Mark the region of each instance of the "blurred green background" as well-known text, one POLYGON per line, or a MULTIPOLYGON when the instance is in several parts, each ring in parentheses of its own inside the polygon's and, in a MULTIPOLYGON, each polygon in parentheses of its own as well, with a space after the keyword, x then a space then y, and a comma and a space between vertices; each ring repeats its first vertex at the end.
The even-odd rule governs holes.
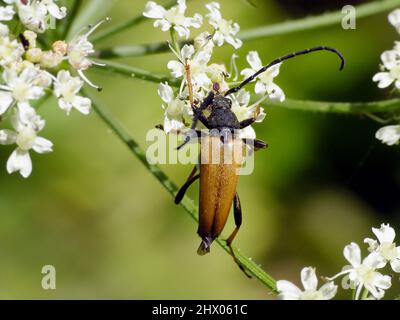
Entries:
MULTIPOLYGON (((0 173, 0 298, 19 298, 204 299, 272 299, 260 282, 246 279, 229 257, 215 244, 210 255, 200 257, 195 253, 200 241, 196 233, 196 226, 181 207, 174 205, 172 198, 94 113, 87 117, 74 112, 67 118, 52 99, 39 111, 48 122, 43 135, 55 143, 54 152, 44 156, 33 154, 34 171, 28 180, 5 172, 5 163, 13 148, 0 147, 0 162, 4 168, 0 173), (41 286, 41 267, 47 264, 55 265, 57 272, 57 290, 44 291, 41 286)), ((363 238, 372 236, 371 227, 388 221, 397 229, 399 222, 400 160, 398 147, 385 147, 373 137, 380 125, 364 117, 298 112, 266 107, 267 119, 255 127, 258 137, 269 143, 269 149, 256 153, 254 174, 241 178, 238 190, 241 197, 244 221, 235 245, 262 265, 275 279, 287 279, 299 284, 299 272, 303 266, 316 266, 318 275, 330 276, 337 273, 346 262, 342 255, 343 247, 351 241, 357 241, 366 253, 363 238)), ((248 51, 257 49, 264 63, 292 51, 318 45, 334 46, 342 51, 347 61, 346 69, 339 73, 337 60, 330 54, 316 54, 290 61, 283 65, 276 81, 284 90, 288 98, 334 101, 366 101, 389 98, 389 92, 378 90, 371 79, 379 68, 381 51, 389 49, 399 36, 389 24, 385 13, 357 21, 357 30, 344 30, 339 26, 246 42, 240 50, 239 69, 246 66, 245 56, 248 51)), ((146 131, 162 121, 163 114, 156 84, 93 71, 88 75, 105 89, 98 96, 124 124, 144 149, 146 131)), ((231 17, 245 29, 279 22, 342 7, 340 1, 323 1, 324 5, 314 6, 315 1, 273 1, 253 0, 256 9, 243 0, 220 0, 224 17, 231 17)), ((98 48, 126 44, 138 44, 166 40, 167 34, 153 28, 149 21, 97 45, 98 48)), ((166 63, 174 57, 168 53, 140 58, 120 59, 121 62, 159 73, 167 73, 166 63)), ((146 0, 120 0, 109 14, 115 24, 142 13, 146 0)), ((192 166, 162 165, 163 169, 180 185, 186 178, 192 166)), ((214 62, 228 62, 233 49, 229 46, 215 50, 214 62)), ((207 1, 197 0, 189 2, 189 14, 205 12, 204 5, 207 1)), ((198 189, 195 185, 188 193, 196 200, 198 189)), ((234 227, 230 220, 224 232, 225 237, 234 227)))

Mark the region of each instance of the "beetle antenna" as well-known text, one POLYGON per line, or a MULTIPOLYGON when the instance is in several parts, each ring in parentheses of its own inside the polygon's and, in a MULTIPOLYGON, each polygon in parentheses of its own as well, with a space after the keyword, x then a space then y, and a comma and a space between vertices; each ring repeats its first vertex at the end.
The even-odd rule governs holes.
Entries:
POLYGON ((331 47, 321 46, 316 47, 303 50, 293 53, 289 54, 274 60, 270 63, 262 68, 246 79, 240 84, 236 87, 232 88, 225 93, 225 96, 238 92, 242 88, 250 82, 254 80, 257 76, 266 71, 273 66, 282 62, 289 59, 302 55, 317 51, 329 51, 335 53, 339 57, 341 61, 340 70, 344 69, 345 62, 344 55, 336 49, 331 47))

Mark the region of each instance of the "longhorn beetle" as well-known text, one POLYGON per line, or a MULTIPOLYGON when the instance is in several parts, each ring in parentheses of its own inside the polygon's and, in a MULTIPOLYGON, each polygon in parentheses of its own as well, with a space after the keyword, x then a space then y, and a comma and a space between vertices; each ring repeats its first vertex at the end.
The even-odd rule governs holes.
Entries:
MULTIPOLYGON (((179 204, 183 198, 185 193, 191 184, 200 178, 199 217, 198 233, 202 240, 197 252, 200 256, 209 252, 211 243, 220 235, 226 223, 233 202, 234 219, 236 227, 226 241, 234 260, 244 273, 248 276, 244 268, 237 259, 231 245, 242 223, 242 212, 239 197, 236 190, 238 179, 237 169, 241 166, 241 156, 228 165, 222 161, 214 165, 208 161, 200 161, 200 171, 198 175, 196 165, 185 183, 176 194, 175 203, 179 204)), ((209 145, 214 143, 221 148, 227 144, 233 147, 238 146, 243 150, 243 146, 250 143, 255 149, 265 149, 268 145, 261 140, 238 139, 235 134, 238 130, 246 128, 256 121, 256 116, 239 122, 236 116, 231 109, 232 103, 228 96, 235 93, 271 67, 291 58, 317 51, 329 51, 335 53, 341 60, 340 70, 344 68, 345 61, 343 55, 335 48, 320 46, 289 54, 274 60, 256 72, 237 86, 224 93, 219 93, 220 87, 218 83, 214 83, 213 89, 198 107, 193 100, 193 91, 190 76, 190 66, 185 63, 186 73, 186 80, 188 87, 190 104, 193 111, 193 120, 190 132, 195 132, 198 137, 201 133, 195 129, 199 120, 212 134, 201 139, 200 156, 201 160, 210 153, 209 145), (207 110, 211 113, 206 117, 203 112, 207 110), (216 129, 219 135, 215 135, 216 129)), ((193 135, 187 133, 184 142, 176 149, 180 149, 190 141, 193 135)))

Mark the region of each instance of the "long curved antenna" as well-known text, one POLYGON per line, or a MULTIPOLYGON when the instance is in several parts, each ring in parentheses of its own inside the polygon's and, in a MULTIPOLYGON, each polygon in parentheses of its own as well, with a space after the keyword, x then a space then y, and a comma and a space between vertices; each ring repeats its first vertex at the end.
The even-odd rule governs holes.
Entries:
POLYGON ((339 57, 341 61, 340 70, 344 69, 345 61, 344 56, 335 48, 323 46, 311 48, 292 53, 287 55, 276 59, 267 65, 263 67, 251 76, 246 79, 240 84, 236 87, 229 89, 224 95, 227 96, 238 91, 250 82, 254 80, 257 76, 266 71, 271 67, 284 61, 300 55, 302 55, 317 51, 329 51, 335 53, 339 57))

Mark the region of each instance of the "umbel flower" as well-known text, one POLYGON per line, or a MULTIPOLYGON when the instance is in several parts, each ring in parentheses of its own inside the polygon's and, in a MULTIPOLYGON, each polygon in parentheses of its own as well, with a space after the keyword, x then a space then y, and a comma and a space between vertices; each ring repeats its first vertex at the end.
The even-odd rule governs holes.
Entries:
POLYGON ((51 152, 53 145, 49 140, 38 136, 38 133, 44 128, 45 122, 36 113, 33 108, 26 104, 21 104, 18 108, 18 112, 12 117, 11 121, 14 131, 10 130, 0 130, 0 144, 7 145, 16 144, 16 148, 12 153, 7 162, 7 170, 9 174, 18 171, 25 178, 29 177, 32 171, 32 162, 29 153, 31 149, 40 154, 51 152))
MULTIPOLYGON (((382 89, 387 88, 392 85, 398 90, 400 89, 400 42, 396 41, 393 47, 391 50, 384 51, 381 55, 381 71, 375 74, 372 78, 374 82, 377 82, 377 86, 382 89)), ((389 125, 381 128, 377 131, 375 137, 384 143, 390 146, 398 144, 400 137, 400 125, 389 125)), ((396 9, 388 15, 388 19, 399 34, 400 32, 400 9, 396 9)))
MULTIPOLYGON (((214 47, 226 44, 231 44, 235 50, 243 44, 237 36, 240 29, 238 24, 230 20, 224 19, 221 13, 220 3, 214 2, 205 5, 207 11, 204 27, 208 24, 212 30, 203 31, 194 37, 193 44, 180 45, 174 36, 175 32, 182 38, 186 38, 192 33, 192 28, 197 29, 203 20, 202 15, 196 14, 191 18, 185 17, 186 7, 185 1, 178 1, 178 5, 168 10, 152 1, 146 4, 143 15, 152 19, 156 19, 154 23, 155 27, 172 33, 171 37, 170 48, 176 59, 168 61, 167 67, 171 73, 172 77, 181 81, 180 89, 175 91, 167 83, 161 83, 158 88, 159 95, 163 101, 164 117, 164 129, 166 133, 180 134, 190 127, 192 110, 190 103, 190 98, 196 103, 200 103, 213 89, 216 82, 220 92, 226 92, 232 84, 236 82, 239 72, 235 63, 237 55, 233 54, 233 58, 231 62, 231 68, 235 74, 228 74, 225 64, 212 62, 214 47), (192 97, 188 97, 190 92, 192 97)), ((252 97, 248 91, 242 90, 236 94, 228 97, 232 103, 232 109, 239 121, 256 116, 256 122, 262 122, 265 117, 264 109, 259 106, 262 101, 267 98, 282 101, 286 98, 282 89, 274 83, 274 78, 278 76, 280 65, 277 65, 255 79, 255 93, 260 96, 255 103, 251 103, 252 97)), ((251 68, 244 69, 241 74, 246 77, 253 74, 261 68, 262 64, 257 52, 253 51, 248 54, 247 59, 251 68)), ((250 126, 238 132, 240 138, 255 139, 256 134, 253 128, 250 126)), ((202 130, 202 125, 199 121, 196 128, 202 130)))
POLYGON ((90 57, 94 50, 93 44, 89 40, 90 35, 103 23, 109 19, 101 21, 92 27, 86 32, 75 37, 71 41, 59 40, 51 44, 51 49, 45 50, 37 45, 42 42, 37 41, 38 33, 45 33, 50 27, 59 25, 52 24, 52 19, 63 19, 67 16, 66 8, 59 5, 57 0, 4 0, 7 6, 0 6, 0 121, 2 125, 6 124, 8 119, 13 130, 0 128, 0 145, 17 145, 6 163, 8 173, 18 172, 24 177, 28 177, 32 171, 32 162, 29 154, 31 150, 40 153, 47 153, 52 151, 52 143, 38 135, 44 128, 45 122, 33 107, 35 102, 47 95, 53 94, 58 99, 58 106, 68 114, 74 109, 83 114, 88 114, 91 107, 91 100, 79 94, 85 82, 95 88, 100 89, 87 79, 84 72, 96 63, 90 57), (16 35, 6 26, 10 20, 15 20, 22 28, 16 35), (80 77, 73 76, 65 69, 69 64, 80 77))
POLYGON ((385 262, 381 255, 377 252, 372 252, 362 260, 360 247, 354 242, 345 247, 343 253, 345 258, 351 264, 344 267, 342 271, 330 279, 331 281, 339 276, 347 274, 349 279, 356 287, 356 293, 355 298, 359 299, 363 288, 373 295, 372 296, 376 299, 380 299, 384 296, 385 290, 391 287, 391 276, 383 275, 376 270, 385 267, 385 262))
POLYGON ((200 14, 196 14, 192 17, 185 17, 186 7, 186 0, 178 0, 177 5, 168 10, 152 1, 149 1, 146 5, 145 10, 143 14, 144 16, 152 19, 156 19, 154 23, 154 27, 159 28, 163 31, 167 31, 173 28, 181 38, 187 39, 190 35, 190 27, 199 28, 201 27, 203 20, 202 16, 200 14))
POLYGON ((363 242, 368 243, 370 252, 375 252, 379 254, 384 264, 389 263, 393 271, 399 273, 400 271, 400 246, 396 246, 396 244, 394 241, 395 237, 395 233, 394 229, 387 224, 382 224, 380 228, 372 228, 373 233, 374 233, 378 240, 367 238, 363 242))
POLYGON ((212 25, 215 29, 212 37, 217 46, 222 46, 225 42, 231 45, 236 49, 240 48, 242 45, 242 41, 237 37, 237 33, 241 30, 239 24, 234 22, 230 20, 229 21, 224 19, 220 11, 220 4, 216 2, 205 5, 209 12, 206 16, 209 20, 210 25, 212 25))

